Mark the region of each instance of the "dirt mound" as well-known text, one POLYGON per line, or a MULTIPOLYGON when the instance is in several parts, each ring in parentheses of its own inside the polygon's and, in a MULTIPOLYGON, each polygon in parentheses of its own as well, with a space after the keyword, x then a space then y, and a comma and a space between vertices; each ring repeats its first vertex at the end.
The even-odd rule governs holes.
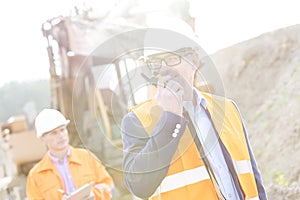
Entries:
POLYGON ((290 189, 289 185, 300 186, 300 167, 298 167, 300 162, 300 100, 300 25, 289 27, 264 34, 258 37, 230 47, 216 53, 212 57, 223 80, 226 96, 235 100, 238 104, 242 113, 248 132, 252 147, 269 193, 270 199, 300 199, 299 195, 299 190, 290 189), (284 196, 293 192, 298 194, 297 196, 290 195, 290 197, 284 196), (279 198, 273 194, 284 195, 279 198))
POLYGON ((283 186, 272 184, 267 187, 268 195, 269 193, 268 198, 271 200, 296 200, 300 199, 300 190, 299 186, 296 185, 298 184, 293 184, 293 185, 286 187, 288 186, 283 186))

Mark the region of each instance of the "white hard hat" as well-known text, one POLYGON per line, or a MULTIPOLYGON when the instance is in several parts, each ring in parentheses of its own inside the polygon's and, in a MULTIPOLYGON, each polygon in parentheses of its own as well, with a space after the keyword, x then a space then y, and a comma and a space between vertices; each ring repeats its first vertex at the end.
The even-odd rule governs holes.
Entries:
POLYGON ((147 21, 148 29, 145 34, 144 43, 144 54, 145 56, 153 54, 157 51, 157 53, 164 51, 175 51, 184 48, 188 47, 192 48, 201 49, 199 45, 198 38, 194 32, 191 26, 181 19, 173 17, 163 16, 157 16, 154 18, 149 18, 147 21))
POLYGON ((55 129, 56 128, 63 125, 67 125, 70 121, 71 120, 67 120, 62 113, 54 109, 43 109, 38 115, 35 120, 35 126, 37 137, 40 138, 43 134, 55 129))
POLYGON ((190 39, 197 40, 198 40, 195 33, 190 25, 182 19, 172 16, 159 15, 155 15, 155 16, 147 18, 147 22, 146 23, 148 28, 152 28, 163 29, 173 31, 183 35, 190 38, 190 39))

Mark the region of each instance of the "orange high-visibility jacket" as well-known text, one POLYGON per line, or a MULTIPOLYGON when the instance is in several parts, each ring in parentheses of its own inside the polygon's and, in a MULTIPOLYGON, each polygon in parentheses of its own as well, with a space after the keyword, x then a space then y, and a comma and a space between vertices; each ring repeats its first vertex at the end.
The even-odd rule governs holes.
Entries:
MULTIPOLYGON (((186 199, 209 200, 218 199, 209 175, 199 154, 196 146, 192 139, 188 127, 184 133, 169 168, 167 175, 162 181, 160 185, 150 199, 186 199), (191 141, 190 143, 185 141, 191 141)), ((207 101, 207 107, 211 115, 212 120, 220 137, 231 157, 238 177, 239 183, 244 195, 244 198, 250 200, 259 200, 256 182, 254 176, 251 164, 249 152, 242 124, 239 113, 234 104, 230 101, 224 98, 218 97, 203 93, 203 95, 207 101)), ((156 106, 156 102, 152 100, 144 103, 136 107, 132 110, 136 115, 147 132, 149 134, 151 134, 159 117, 150 111, 156 106)))
MULTIPOLYGON (((111 199, 111 191, 104 189, 102 193, 97 187, 101 184, 106 184, 102 186, 112 189, 113 183, 112 179, 99 160, 90 152, 84 149, 74 148, 70 146, 69 166, 72 177, 77 188, 82 186, 93 181, 95 185, 93 189, 93 192, 97 200, 106 200, 111 199)), ((26 191, 28 200, 62 200, 63 194, 57 191, 60 189, 64 190, 64 185, 62 180, 55 166, 52 162, 50 158, 48 152, 43 158, 37 165, 33 167, 29 173, 27 180, 27 184, 26 191)))

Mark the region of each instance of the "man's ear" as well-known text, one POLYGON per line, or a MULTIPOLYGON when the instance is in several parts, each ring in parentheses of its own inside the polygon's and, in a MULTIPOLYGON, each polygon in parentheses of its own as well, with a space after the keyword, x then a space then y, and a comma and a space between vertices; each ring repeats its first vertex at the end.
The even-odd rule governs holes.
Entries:
POLYGON ((197 52, 194 53, 193 62, 197 68, 198 69, 200 65, 200 60, 199 53, 197 52))
POLYGON ((39 138, 40 140, 41 141, 44 143, 45 143, 45 135, 43 135, 39 138))

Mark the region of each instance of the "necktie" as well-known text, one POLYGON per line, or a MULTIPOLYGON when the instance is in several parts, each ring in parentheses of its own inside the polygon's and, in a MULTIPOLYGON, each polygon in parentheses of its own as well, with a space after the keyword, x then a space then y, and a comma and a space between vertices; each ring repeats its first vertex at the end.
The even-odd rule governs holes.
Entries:
POLYGON ((204 152, 203 147, 198 137, 194 126, 189 115, 185 110, 183 114, 188 121, 188 126, 193 139, 195 143, 201 158, 202 158, 203 161, 207 171, 210 177, 210 179, 213 185, 218 198, 218 199, 222 200, 226 200, 224 196, 220 190, 218 184, 216 180, 215 175, 209 162, 204 152))
MULTIPOLYGON (((222 152, 224 156, 225 161, 227 165, 232 178, 235 185, 235 187, 237 190, 238 196, 239 194, 239 199, 243 200, 244 199, 244 195, 240 187, 236 172, 234 169, 233 162, 230 155, 225 146, 218 135, 217 136, 219 144, 221 147, 222 152)), ((215 127, 214 123, 208 110, 204 108, 203 108, 205 111, 207 115, 212 123, 213 128, 215 133, 218 133, 215 127)))

